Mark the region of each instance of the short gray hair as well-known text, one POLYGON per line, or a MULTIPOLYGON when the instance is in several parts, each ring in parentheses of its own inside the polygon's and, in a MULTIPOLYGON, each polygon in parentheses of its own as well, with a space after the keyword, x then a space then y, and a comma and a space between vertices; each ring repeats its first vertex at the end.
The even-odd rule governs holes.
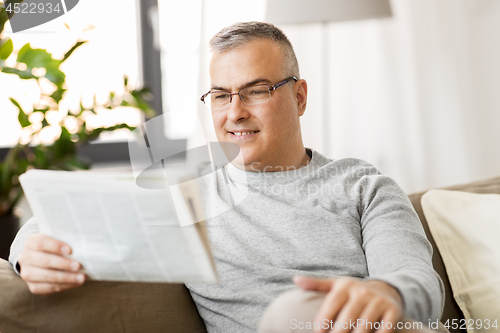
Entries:
POLYGON ((253 41, 261 39, 267 39, 276 43, 280 48, 285 59, 284 66, 284 70, 288 75, 300 78, 299 67, 293 47, 289 40, 282 30, 271 24, 267 23, 253 21, 251 22, 242 22, 234 24, 224 28, 212 37, 209 43, 210 51, 215 53, 229 51, 245 45, 253 41))

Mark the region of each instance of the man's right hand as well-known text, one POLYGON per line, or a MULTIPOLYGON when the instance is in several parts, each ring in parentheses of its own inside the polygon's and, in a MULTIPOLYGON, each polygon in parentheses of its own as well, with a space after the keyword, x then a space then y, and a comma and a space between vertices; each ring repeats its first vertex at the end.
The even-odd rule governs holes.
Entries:
POLYGON ((85 280, 85 275, 77 272, 81 269, 81 264, 74 260, 65 257, 63 256, 71 254, 71 248, 66 244, 43 234, 36 234, 28 237, 25 242, 24 248, 19 257, 18 262, 21 268, 20 276, 28 285, 30 291, 34 294, 44 295, 81 286, 85 280))

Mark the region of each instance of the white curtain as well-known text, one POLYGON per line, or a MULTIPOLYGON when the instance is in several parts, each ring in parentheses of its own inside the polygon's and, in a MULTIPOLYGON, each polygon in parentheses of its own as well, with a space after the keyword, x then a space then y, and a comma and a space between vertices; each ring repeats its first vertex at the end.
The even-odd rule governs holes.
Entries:
MULTIPOLYGON (((305 144, 334 159, 349 157, 361 158, 376 165, 384 173, 394 178, 407 193, 443 186, 500 176, 500 62, 500 0, 392 0, 394 17, 386 19, 337 23, 280 26, 288 36, 295 48, 301 68, 301 75, 309 84, 308 109, 302 119, 302 130, 305 144)), ((204 53, 201 66, 202 76, 200 86, 208 86, 206 57, 204 53)), ((214 27, 215 17, 205 14, 205 26, 214 27)), ((209 128, 209 117, 203 117, 204 128, 209 128)))

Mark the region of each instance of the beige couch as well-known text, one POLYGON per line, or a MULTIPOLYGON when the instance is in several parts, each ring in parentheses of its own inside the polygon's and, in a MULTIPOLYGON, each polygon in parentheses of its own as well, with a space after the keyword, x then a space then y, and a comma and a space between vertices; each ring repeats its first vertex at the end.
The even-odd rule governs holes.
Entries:
MULTIPOLYGON (((62 332, 154 332, 201 333, 206 332, 204 325, 188 292, 183 284, 124 283, 88 281, 83 287, 47 296, 32 295, 25 284, 14 272, 8 262, 0 260, 0 332, 14 333, 21 332, 53 333, 62 332)), ((446 274, 441 256, 429 231, 420 202, 423 192, 410 195, 409 197, 417 212, 434 249, 433 264, 445 284, 446 294, 445 308, 441 321, 445 323, 447 319, 459 319, 464 318, 453 298, 449 280, 446 274)), ((480 193, 500 193, 500 177, 490 180, 452 187, 448 189, 480 193)), ((461 331, 450 329, 452 333, 461 331)))

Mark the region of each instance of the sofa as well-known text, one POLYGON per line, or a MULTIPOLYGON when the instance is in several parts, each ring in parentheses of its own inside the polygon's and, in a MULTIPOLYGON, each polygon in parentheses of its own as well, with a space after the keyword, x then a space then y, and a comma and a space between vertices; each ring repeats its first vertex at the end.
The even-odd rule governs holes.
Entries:
MULTIPOLYGON (((17 276, 8 261, 0 260, 0 333, 47 332, 53 333, 82 332, 164 332, 187 333, 206 333, 204 324, 198 313, 187 289, 183 284, 138 283, 87 281, 82 287, 45 296, 31 294, 26 284, 17 276)), ((447 320, 464 319, 464 315, 455 301, 443 260, 429 229, 420 200, 425 192, 408 195, 410 200, 419 216, 425 231, 434 249, 433 260, 434 267, 443 280, 446 296, 444 311, 440 322, 446 323, 447 320)), ((450 187, 449 190, 479 193, 500 193, 500 177, 483 181, 450 187)), ((449 327, 451 333, 466 332, 458 328, 449 327)))

